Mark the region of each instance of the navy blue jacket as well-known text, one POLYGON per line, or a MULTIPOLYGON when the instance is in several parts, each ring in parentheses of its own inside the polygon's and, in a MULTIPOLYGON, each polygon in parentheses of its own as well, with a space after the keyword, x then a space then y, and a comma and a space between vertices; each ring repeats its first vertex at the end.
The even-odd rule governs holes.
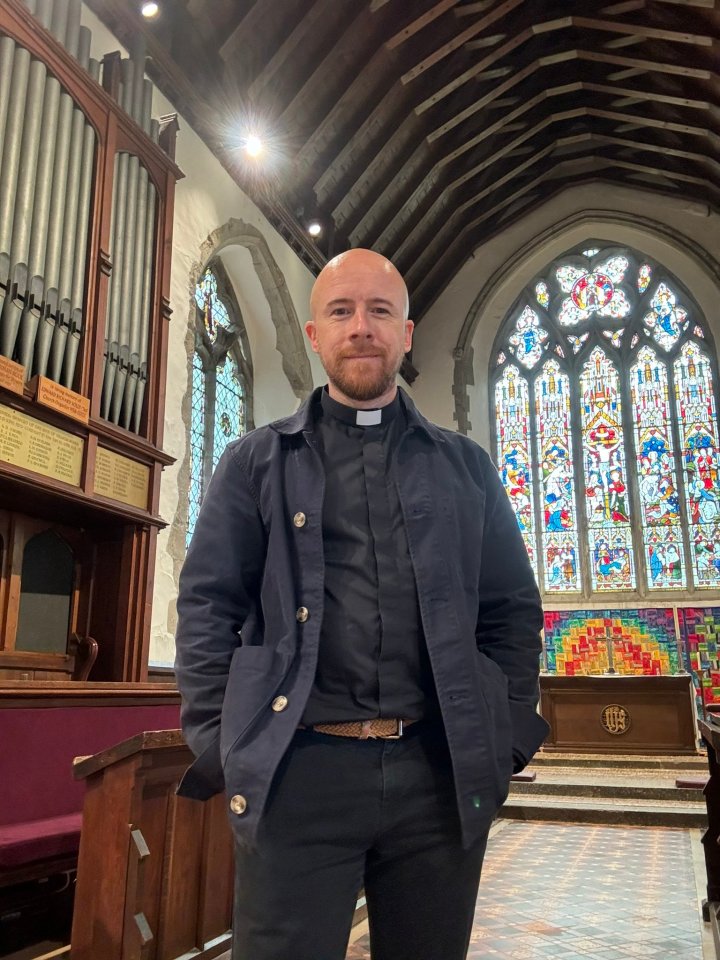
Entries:
MULTIPOLYGON (((246 798, 246 810, 232 818, 236 836, 252 844, 274 772, 300 721, 315 676, 324 594, 322 519, 324 475, 313 427, 312 405, 320 401, 317 389, 294 415, 251 432, 228 446, 208 487, 179 583, 176 673, 182 700, 182 725, 187 740, 197 758, 184 777, 178 792, 202 800, 223 789, 246 798), (306 516, 303 525, 294 521, 298 512, 306 516)), ((506 797, 514 758, 527 763, 544 739, 548 727, 536 711, 542 613, 539 595, 513 511, 495 468, 485 451, 468 438, 428 422, 403 392, 409 426, 395 457, 395 472, 417 586, 423 627, 451 754, 464 843, 472 844, 506 797)))

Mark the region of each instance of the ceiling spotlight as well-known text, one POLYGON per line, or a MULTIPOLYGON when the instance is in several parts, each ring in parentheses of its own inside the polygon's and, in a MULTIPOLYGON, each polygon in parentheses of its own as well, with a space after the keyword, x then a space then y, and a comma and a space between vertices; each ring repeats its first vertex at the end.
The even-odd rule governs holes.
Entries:
POLYGON ((151 19, 157 16, 159 12, 159 4, 151 0, 147 0, 141 4, 141 12, 143 16, 148 19, 151 19))
POLYGON ((257 157, 263 152, 263 143, 259 137, 255 135, 249 135, 246 139, 244 145, 244 149, 247 154, 252 157, 257 157))
POLYGON ((321 235, 323 229, 322 225, 319 221, 315 219, 310 221, 307 225, 307 231, 310 236, 315 238, 321 235))

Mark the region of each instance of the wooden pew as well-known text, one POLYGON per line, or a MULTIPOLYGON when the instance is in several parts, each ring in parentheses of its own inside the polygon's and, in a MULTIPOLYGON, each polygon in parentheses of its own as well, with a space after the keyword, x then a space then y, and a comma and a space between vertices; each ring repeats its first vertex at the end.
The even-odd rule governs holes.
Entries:
POLYGON ((86 782, 71 948, 72 960, 170 960, 191 956, 196 960, 211 960, 230 950, 234 869, 233 843, 223 794, 204 804, 175 796, 175 787, 193 757, 178 730, 141 734, 75 764, 75 777, 86 782))
POLYGON ((80 837, 84 784, 73 779, 72 762, 75 756, 92 754, 143 730, 175 728, 179 725, 179 695, 172 684, 137 684, 12 681, 0 681, 0 864, 0 888, 75 869, 80 837))

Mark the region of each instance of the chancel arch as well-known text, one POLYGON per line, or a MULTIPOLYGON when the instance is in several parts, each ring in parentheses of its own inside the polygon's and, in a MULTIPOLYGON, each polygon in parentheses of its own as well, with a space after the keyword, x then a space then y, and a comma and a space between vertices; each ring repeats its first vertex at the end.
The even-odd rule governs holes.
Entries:
POLYGON ((517 516, 538 581, 545 595, 560 600, 700 597, 720 585, 720 485, 718 477, 717 358, 712 331, 691 290, 660 261, 628 245, 586 241, 550 261, 522 287, 498 331, 489 362, 489 387, 496 461, 517 516))

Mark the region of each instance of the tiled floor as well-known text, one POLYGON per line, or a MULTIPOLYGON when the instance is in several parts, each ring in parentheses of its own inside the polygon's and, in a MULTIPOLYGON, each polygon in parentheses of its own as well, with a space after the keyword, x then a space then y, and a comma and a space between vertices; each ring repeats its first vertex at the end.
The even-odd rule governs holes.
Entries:
MULTIPOLYGON (((484 867, 468 960, 642 960, 702 960, 701 921, 699 917, 693 842, 689 831, 680 829, 624 827, 504 821, 491 837, 484 867)), ((367 934, 350 947, 347 960, 370 960, 367 934)))

